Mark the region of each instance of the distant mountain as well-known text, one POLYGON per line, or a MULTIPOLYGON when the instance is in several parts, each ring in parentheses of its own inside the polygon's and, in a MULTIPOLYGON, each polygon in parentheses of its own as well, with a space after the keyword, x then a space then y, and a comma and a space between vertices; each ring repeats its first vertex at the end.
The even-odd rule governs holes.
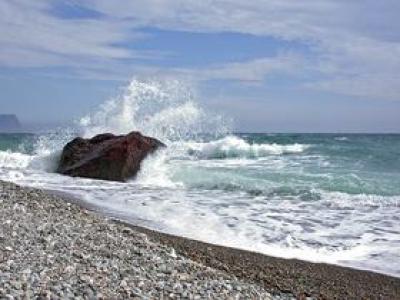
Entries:
POLYGON ((21 129, 21 125, 16 115, 10 114, 0 114, 0 132, 13 132, 20 131, 21 129))

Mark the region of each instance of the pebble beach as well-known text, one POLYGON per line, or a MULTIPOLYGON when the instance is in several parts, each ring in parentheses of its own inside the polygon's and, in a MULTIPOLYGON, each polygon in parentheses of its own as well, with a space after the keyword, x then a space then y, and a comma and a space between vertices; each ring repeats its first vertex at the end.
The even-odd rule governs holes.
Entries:
POLYGON ((245 251, 216 246, 168 235, 116 221, 74 203, 62 196, 58 196, 42 190, 21 187, 7 182, 0 182, 0 299, 279 299, 400 299, 400 279, 375 273, 327 265, 274 258, 245 251))
POLYGON ((292 294, 273 295, 260 285, 244 280, 240 280, 236 276, 209 267, 177 254, 171 247, 150 241, 146 235, 68 202, 39 190, 23 188, 11 183, 0 182, 0 299, 7 299, 196 299, 293 299, 292 294))

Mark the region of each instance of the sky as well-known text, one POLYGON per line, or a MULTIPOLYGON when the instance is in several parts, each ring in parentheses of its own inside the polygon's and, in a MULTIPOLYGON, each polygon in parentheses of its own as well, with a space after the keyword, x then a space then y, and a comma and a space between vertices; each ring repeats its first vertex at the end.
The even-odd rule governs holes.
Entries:
POLYGON ((251 0, 213 0, 53 0, 2 0, 0 6, 0 113, 16 113, 24 123, 68 123, 92 111, 101 103, 117 95, 132 77, 173 78, 191 83, 201 105, 209 110, 220 112, 234 119, 235 130, 265 132, 400 132, 400 4, 399 0, 251 0))

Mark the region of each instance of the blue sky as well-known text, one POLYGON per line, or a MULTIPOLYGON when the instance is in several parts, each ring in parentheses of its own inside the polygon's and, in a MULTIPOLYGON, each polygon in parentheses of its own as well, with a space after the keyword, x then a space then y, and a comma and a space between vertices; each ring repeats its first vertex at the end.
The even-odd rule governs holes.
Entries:
POLYGON ((82 0, 49 1, 7 0, 0 3, 0 113, 16 113, 26 123, 65 123, 84 115, 115 94, 134 76, 171 77, 192 83, 197 92, 199 102, 208 109, 220 111, 234 119, 237 131, 323 131, 400 132, 400 22, 397 15, 400 10, 400 1, 288 0, 219 1, 163 0, 82 0))

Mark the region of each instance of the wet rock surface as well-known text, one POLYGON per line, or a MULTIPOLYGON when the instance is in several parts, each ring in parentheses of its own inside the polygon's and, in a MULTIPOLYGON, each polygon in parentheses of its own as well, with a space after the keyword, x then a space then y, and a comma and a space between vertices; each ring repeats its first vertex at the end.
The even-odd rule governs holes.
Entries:
POLYGON ((116 136, 108 133, 98 135, 90 139, 76 138, 67 144, 64 148, 62 153, 57 171, 59 173, 75 177, 81 177, 116 181, 125 181, 130 178, 135 176, 139 170, 141 162, 148 155, 161 148, 166 146, 156 139, 142 135, 140 132, 132 132, 128 134, 116 136))
POLYGON ((177 254, 173 248, 162 244, 149 241, 146 235, 126 226, 107 219, 95 213, 66 202, 62 198, 34 189, 23 188, 13 184, 0 182, 0 299, 165 299, 293 299, 290 294, 271 294, 260 285, 238 278, 231 274, 208 267, 177 254))

